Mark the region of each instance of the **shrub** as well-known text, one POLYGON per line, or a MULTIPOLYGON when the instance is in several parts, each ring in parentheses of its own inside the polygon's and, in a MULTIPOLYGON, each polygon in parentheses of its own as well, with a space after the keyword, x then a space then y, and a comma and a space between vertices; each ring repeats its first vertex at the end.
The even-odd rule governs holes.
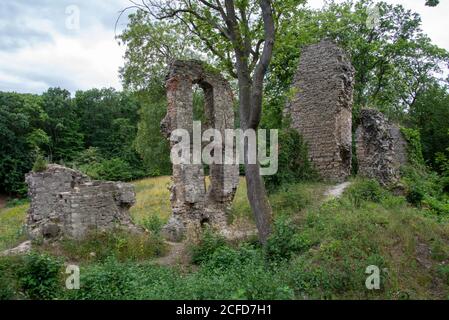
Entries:
POLYGON ((61 287, 60 276, 61 269, 63 265, 60 260, 46 254, 42 254, 33 252, 24 257, 22 266, 17 271, 20 286, 31 299, 51 299, 57 296, 61 287))
POLYGON ((137 265, 123 264, 119 262, 113 257, 108 257, 105 261, 100 264, 92 265, 87 268, 81 273, 80 282, 81 286, 80 290, 75 290, 66 293, 68 299, 108 300, 125 299, 129 299, 132 293, 137 290, 138 284, 134 279, 138 273, 137 265))
POLYGON ((367 180, 363 179, 364 180, 358 180, 349 187, 345 192, 348 196, 353 205, 358 208, 360 207, 363 201, 369 201, 373 202, 378 203, 385 197, 385 192, 380 185, 376 180, 372 179, 367 180))
POLYGON ((273 261, 289 259, 293 253, 296 253, 304 251, 310 247, 311 243, 306 237, 297 233, 297 229, 292 223, 290 219, 284 217, 280 217, 275 221, 274 225, 274 229, 272 234, 268 240, 265 249, 266 254, 269 259, 273 261))
POLYGON ((444 185, 441 178, 434 172, 431 172, 424 167, 408 166, 403 168, 402 169, 403 181, 406 186, 407 191, 406 198, 408 202, 416 206, 430 209, 435 213, 440 214, 444 214, 448 212, 448 205, 446 197, 444 195, 444 185))
POLYGON ((35 172, 41 172, 46 170, 47 168, 48 163, 47 161, 41 153, 38 153, 36 157, 35 161, 33 165, 32 171, 35 172))
POLYGON ((401 127, 401 131, 404 137, 407 142, 407 153, 409 162, 413 165, 420 166, 424 166, 424 160, 423 156, 421 139, 420 132, 414 129, 401 127))
POLYGON ((17 291, 18 291, 16 278, 15 273, 19 264, 16 260, 18 259, 14 257, 0 257, 0 300, 9 300, 13 299, 17 297, 17 291))
POLYGON ((133 177, 132 169, 130 165, 125 161, 119 158, 114 158, 106 160, 101 162, 97 169, 97 174, 99 179, 105 180, 118 181, 130 181, 133 177))
POLYGON ((164 225, 164 222, 158 215, 154 214, 149 217, 144 219, 143 223, 143 227, 154 234, 154 235, 159 236, 161 233, 162 229, 164 225))
POLYGON ((192 262, 196 264, 200 264, 210 259, 215 252, 219 249, 226 246, 226 241, 222 236, 215 233, 213 231, 211 228, 205 228, 201 236, 199 243, 191 246, 192 262))
POLYGON ((420 185, 411 185, 409 189, 406 196, 407 201, 412 204, 416 206, 416 205, 420 205, 423 200, 425 196, 425 193, 423 189, 420 185))

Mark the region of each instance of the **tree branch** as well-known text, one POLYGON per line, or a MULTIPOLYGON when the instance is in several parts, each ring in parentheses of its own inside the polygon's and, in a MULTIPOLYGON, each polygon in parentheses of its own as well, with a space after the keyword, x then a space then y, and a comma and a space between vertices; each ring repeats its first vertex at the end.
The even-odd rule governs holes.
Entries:
POLYGON ((256 67, 253 77, 252 96, 252 107, 250 115, 249 128, 257 129, 260 122, 262 107, 263 85, 263 81, 273 54, 273 49, 275 37, 274 20, 273 21, 272 5, 271 0, 260 0, 260 4, 262 12, 262 16, 264 24, 264 35, 265 39, 264 44, 264 48, 259 62, 256 67))

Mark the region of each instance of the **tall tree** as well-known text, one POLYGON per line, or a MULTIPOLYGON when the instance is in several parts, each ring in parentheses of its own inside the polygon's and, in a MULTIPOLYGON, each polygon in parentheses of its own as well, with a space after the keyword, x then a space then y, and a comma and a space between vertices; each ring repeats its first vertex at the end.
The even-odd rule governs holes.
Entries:
POLYGON ((42 95, 42 107, 48 116, 44 124, 43 129, 50 138, 50 142, 45 150, 51 161, 72 160, 78 152, 83 149, 83 136, 79 131, 79 120, 76 114, 74 105, 70 96, 70 92, 64 89, 56 88, 51 88, 42 95))
POLYGON ((288 94, 291 81, 296 70, 302 46, 316 42, 323 38, 331 38, 340 44, 349 54, 356 71, 354 98, 354 113, 356 121, 359 108, 366 106, 375 107, 380 109, 396 120, 403 120, 418 97, 429 85, 444 79, 443 67, 449 63, 449 53, 433 44, 428 36, 421 30, 421 19, 418 14, 406 9, 402 6, 368 0, 348 0, 343 2, 327 1, 321 10, 300 10, 289 20, 279 26, 277 43, 266 86, 269 108, 283 108, 284 102, 277 102, 280 96, 288 94), (373 23, 367 23, 375 5, 377 9, 376 18, 373 23))
MULTIPOLYGON (((198 46, 208 52, 226 72, 237 80, 239 101, 239 116, 241 129, 257 129, 261 120, 264 82, 265 76, 271 61, 275 39, 275 27, 287 7, 294 7, 305 1, 294 1, 276 2, 274 6, 271 0, 179 0, 175 1, 161 0, 143 0, 139 2, 133 1, 133 7, 149 14, 153 19, 176 24, 181 23, 195 38, 198 46)), ((248 149, 245 147, 245 173, 248 191, 247 195, 254 215, 259 234, 260 242, 265 243, 271 231, 272 211, 267 196, 263 180, 260 174, 260 164, 249 164, 247 154, 248 149)))

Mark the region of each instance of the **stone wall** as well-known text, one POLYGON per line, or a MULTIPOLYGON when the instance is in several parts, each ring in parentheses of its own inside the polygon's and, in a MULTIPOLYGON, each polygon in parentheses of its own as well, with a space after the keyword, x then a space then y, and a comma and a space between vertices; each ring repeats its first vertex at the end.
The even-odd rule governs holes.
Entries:
POLYGON ((407 157, 406 148, 407 144, 400 131, 400 128, 389 122, 385 116, 380 112, 374 109, 362 109, 360 113, 360 124, 356 132, 356 142, 358 166, 358 174, 368 178, 373 178, 379 181, 383 186, 394 184, 399 180, 400 174, 399 170, 401 165, 407 164, 407 157))
MULTIPOLYGON (((210 165, 210 186, 206 189, 204 169, 202 164, 174 164, 171 191, 171 203, 173 214, 169 222, 164 229, 166 237, 174 241, 181 240, 190 224, 194 227, 206 223, 217 227, 221 230, 225 229, 227 220, 226 213, 233 200, 238 183, 238 165, 230 165, 214 164, 210 165)), ((193 96, 192 85, 198 85, 203 89, 205 97, 205 104, 204 109, 206 122, 202 124, 202 131, 211 128, 219 130, 224 138, 225 129, 234 129, 233 97, 232 91, 228 82, 220 75, 205 69, 202 63, 197 61, 176 61, 171 65, 166 84, 168 105, 167 114, 161 124, 161 129, 168 140, 175 129, 184 129, 188 131, 192 140, 193 130, 193 96)), ((175 142, 171 141, 172 147, 175 142)), ((223 144, 223 153, 225 149, 223 144)))
POLYGON ((87 176, 77 171, 57 165, 49 165, 44 172, 32 172, 26 175, 31 204, 27 219, 27 232, 31 238, 56 239, 62 237, 81 239, 86 236, 89 231, 112 229, 116 227, 125 227, 136 231, 140 229, 132 224, 127 210, 135 203, 135 193, 132 185, 118 182, 91 181, 87 176))
POLYGON ((302 51, 298 70, 294 79, 295 96, 286 107, 285 114, 291 117, 293 128, 297 129, 303 137, 309 148, 309 157, 322 177, 329 180, 342 181, 350 175, 352 154, 352 110, 354 77, 355 71, 344 51, 332 42, 328 40, 306 47, 302 51))

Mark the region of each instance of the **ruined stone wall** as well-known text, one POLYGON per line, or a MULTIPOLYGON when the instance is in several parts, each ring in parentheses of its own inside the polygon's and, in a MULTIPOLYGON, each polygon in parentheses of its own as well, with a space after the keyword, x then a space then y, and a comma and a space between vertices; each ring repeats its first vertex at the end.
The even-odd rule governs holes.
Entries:
POLYGON ((135 193, 132 185, 124 183, 114 182, 91 181, 88 177, 77 171, 57 165, 49 165, 46 171, 40 172, 31 172, 26 176, 31 204, 27 219, 27 232, 31 238, 56 239, 62 237, 81 239, 90 231, 111 229, 121 226, 138 231, 137 227, 133 225, 127 211, 135 203, 135 193))
POLYGON ((386 117, 379 111, 374 109, 362 109, 360 113, 360 124, 356 132, 356 142, 358 166, 358 174, 362 176, 378 180, 380 184, 385 185, 393 184, 399 180, 399 173, 400 166, 407 163, 407 157, 406 148, 407 144, 398 127, 388 121, 386 117))
MULTIPOLYGON (((233 200, 238 183, 238 165, 230 165, 214 164, 210 165, 210 186, 206 189, 204 169, 202 164, 174 164, 171 191, 171 203, 173 214, 169 222, 164 228, 165 236, 174 241, 179 241, 184 236, 189 225, 199 225, 206 222, 221 229, 225 228, 227 219, 226 213, 233 200)), ((199 137, 193 137, 193 95, 192 86, 197 84, 204 90, 205 100, 204 107, 206 122, 202 124, 202 131, 211 128, 219 130, 224 138, 225 129, 234 129, 233 95, 229 83, 220 75, 206 70, 201 62, 195 61, 176 61, 171 66, 166 83, 168 106, 167 114, 161 124, 161 130, 169 140, 174 129, 186 129, 190 134, 191 139, 199 137)), ((223 141, 223 155, 225 150, 225 141, 223 141)), ((171 147, 176 142, 171 141, 171 147)))
POLYGON ((285 114, 291 117, 292 125, 303 137, 309 148, 309 157, 322 177, 335 181, 341 181, 350 176, 352 152, 352 110, 354 77, 355 71, 343 50, 330 41, 321 41, 320 43, 305 47, 302 51, 298 70, 294 79, 295 96, 286 107, 285 114))

